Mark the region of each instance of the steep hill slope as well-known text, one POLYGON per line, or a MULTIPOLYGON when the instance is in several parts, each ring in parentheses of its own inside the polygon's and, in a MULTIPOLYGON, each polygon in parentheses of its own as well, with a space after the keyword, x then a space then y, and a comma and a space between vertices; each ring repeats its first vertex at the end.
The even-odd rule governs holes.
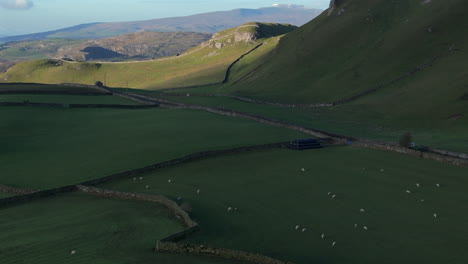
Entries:
POLYGON ((299 7, 267 7, 269 8, 251 9, 237 9, 225 11, 205 13, 189 16, 127 22, 101 23, 84 24, 73 27, 48 32, 18 36, 12 36, 4 38, 0 38, 0 43, 12 41, 38 40, 55 38, 66 39, 94 39, 115 36, 128 33, 146 31, 171 32, 177 31, 196 32, 213 33, 253 21, 281 23, 286 23, 299 26, 306 23, 321 13, 322 10, 299 7))
MULTIPOLYGON (((256 96, 278 101, 297 102, 331 102, 354 96, 368 90, 378 88, 389 89, 402 82, 391 82, 402 79, 406 82, 405 87, 414 88, 421 72, 450 61, 455 71, 448 72, 441 69, 433 76, 427 76, 425 88, 426 92, 416 90, 408 100, 427 97, 427 90, 436 94, 444 92, 452 100, 459 99, 467 89, 466 84, 468 77, 463 71, 467 56, 465 50, 468 44, 468 19, 463 12, 468 9, 468 2, 459 0, 412 1, 408 0, 396 1, 374 0, 341 0, 333 11, 326 12, 306 25, 282 38, 278 46, 260 61, 255 62, 261 67, 250 67, 251 74, 245 78, 234 87, 230 87, 227 91, 235 91, 245 95, 256 96), (433 78, 438 82, 431 82, 429 78, 433 78)), ((392 89, 396 92, 401 93, 401 89, 392 89)))
POLYGON ((11 68, 5 73, 0 75, 0 80, 6 82, 23 82, 56 83, 72 82, 77 83, 92 84, 97 80, 103 80, 108 86, 119 87, 129 87, 152 89, 199 85, 220 82, 224 80, 227 67, 242 55, 256 47, 269 38, 284 34, 294 30, 295 26, 281 24, 249 23, 238 27, 222 31, 216 34, 208 41, 178 56, 152 61, 143 62, 103 63, 81 63, 56 60, 46 60, 32 61, 20 63, 11 68))

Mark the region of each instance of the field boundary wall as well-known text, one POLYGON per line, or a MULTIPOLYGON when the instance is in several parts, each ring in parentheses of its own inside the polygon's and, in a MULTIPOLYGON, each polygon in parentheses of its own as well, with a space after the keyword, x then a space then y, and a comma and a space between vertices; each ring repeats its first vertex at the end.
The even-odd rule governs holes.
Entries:
POLYGON ((262 255, 258 254, 235 250, 219 248, 214 248, 201 245, 186 244, 182 244, 167 242, 158 241, 157 246, 156 244, 155 252, 167 253, 180 254, 188 254, 209 257, 213 257, 244 262, 260 264, 294 264, 291 262, 283 261, 262 255))
POLYGON ((391 143, 366 140, 348 136, 331 133, 321 130, 304 127, 258 115, 221 108, 203 106, 178 103, 162 99, 136 94, 128 94, 131 96, 140 97, 160 103, 162 106, 185 109, 200 110, 227 116, 244 118, 261 123, 294 130, 320 138, 328 138, 333 139, 336 144, 350 142, 355 146, 359 146, 365 148, 379 149, 389 151, 405 154, 421 158, 428 159, 445 163, 458 166, 468 167, 468 155, 464 153, 459 153, 443 150, 434 150, 429 148, 427 152, 412 149, 399 146, 391 143))

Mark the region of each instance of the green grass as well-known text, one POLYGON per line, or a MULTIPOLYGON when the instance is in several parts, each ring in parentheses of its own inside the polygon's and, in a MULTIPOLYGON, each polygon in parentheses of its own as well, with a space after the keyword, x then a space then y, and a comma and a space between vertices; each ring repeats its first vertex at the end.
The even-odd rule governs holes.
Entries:
POLYGON ((230 155, 165 169, 145 175, 143 181, 123 180, 106 184, 105 187, 119 190, 166 194, 173 198, 180 197, 192 204, 194 218, 201 226, 201 232, 190 238, 188 242, 252 251, 299 263, 464 263, 468 261, 468 255, 465 251, 468 215, 464 209, 468 201, 466 169, 388 152, 350 147, 332 147, 319 150, 301 151, 282 150, 262 151, 239 155, 230 155), (294 229, 297 224, 308 229, 303 233, 294 229), (228 207, 238 208, 238 212, 227 212, 228 207), (332 200, 328 192, 338 195, 332 200), (336 248, 331 246, 333 240, 337 242, 336 248), (145 189, 144 185, 152 185, 150 190, 145 189), (324 241, 320 237, 322 233, 326 234, 324 241), (412 195, 407 194, 405 190, 412 190, 412 195), (363 226, 367 226, 369 230, 364 232, 363 226), (365 209, 366 213, 360 213, 361 208, 365 209), (439 214, 434 220, 433 213, 439 214))
POLYGON ((114 200, 97 198, 83 194, 69 194, 6 208, 0 209, 0 226, 2 230, 0 237, 0 250, 2 258, 2 264, 25 263, 94 263, 99 264, 140 263, 224 263, 197 258, 190 258, 186 256, 155 254, 152 250, 155 246, 156 241, 173 233, 183 230, 183 226, 170 218, 168 210, 154 203, 114 200), (72 250, 76 250, 76 254, 71 255, 72 250))
POLYGON ((116 96, 89 96, 67 95, 33 95, 27 94, 5 95, 0 95, 0 102, 23 102, 26 100, 30 102, 43 103, 53 103, 76 104, 115 104, 136 105, 140 103, 124 98, 116 96))
POLYGON ((0 92, 4 92, 9 91, 7 92, 16 91, 18 92, 23 91, 28 91, 49 92, 65 92, 70 91, 68 92, 85 93, 105 93, 102 91, 96 89, 92 87, 75 87, 58 85, 36 84, 21 84, 4 84, 0 85, 0 92))
POLYGON ((0 138, 0 166, 2 170, 0 177, 0 184, 42 189, 78 183, 131 169, 139 168, 155 163, 172 159, 195 152, 285 141, 306 136, 304 134, 285 129, 273 127, 246 120, 226 117, 200 111, 161 109, 135 110, 97 109, 62 109, 16 107, 12 108, 0 108, 0 130, 3 134, 0 138))
MULTIPOLYGON (((455 151, 468 152, 468 144, 466 137, 468 130, 468 123, 464 121, 468 115, 468 106, 461 100, 453 104, 451 109, 439 109, 435 107, 424 111, 412 110, 413 106, 410 101, 404 108, 395 108, 389 103, 373 103, 370 98, 366 101, 362 100, 352 104, 339 106, 331 108, 310 109, 282 108, 274 106, 249 103, 223 97, 196 97, 197 91, 193 90, 190 97, 166 97, 170 100, 187 103, 226 108, 261 115, 279 120, 340 134, 358 137, 396 142, 403 133, 410 131, 416 143, 455 151), (458 113, 465 114, 459 120, 452 120, 447 117, 458 113), (402 111, 407 111, 412 114, 407 114, 402 111)), ((384 100, 386 95, 382 94, 380 99, 384 100)))
POLYGON ((0 199, 3 198, 5 198, 10 197, 16 195, 14 194, 8 193, 0 192, 0 199))

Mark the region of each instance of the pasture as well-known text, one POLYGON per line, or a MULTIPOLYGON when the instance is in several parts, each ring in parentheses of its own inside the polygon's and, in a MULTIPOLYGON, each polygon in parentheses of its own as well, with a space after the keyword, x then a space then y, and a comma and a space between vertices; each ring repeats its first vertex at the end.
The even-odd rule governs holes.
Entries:
POLYGON ((201 226, 201 231, 190 238, 188 242, 258 252, 280 259, 302 263, 464 263, 468 261, 468 255, 464 249, 467 243, 468 217, 465 207, 468 202, 466 169, 388 152, 350 147, 332 147, 319 150, 297 151, 281 149, 218 157, 169 168, 143 175, 143 180, 129 179, 108 183, 103 187, 124 191, 164 194, 180 202, 188 201, 193 207, 193 217, 201 226))
POLYGON ((0 131, 2 131, 0 157, 0 166, 2 170, 0 180, 2 184, 19 187, 45 189, 82 182, 172 159, 196 152, 286 141, 305 136, 301 133, 257 123, 252 121, 221 116, 200 111, 165 109, 160 108, 143 110, 97 109, 65 109, 18 107, 0 108, 0 131))
POLYGON ((193 263, 197 264, 220 263, 213 260, 174 255, 154 254, 153 249, 157 240, 176 232, 183 230, 183 226, 169 216, 169 212, 164 208, 154 203, 104 199, 82 194, 68 194, 0 209, 0 248, 2 264, 30 263, 43 264, 68 263, 72 264, 85 263, 101 264, 138 263, 193 263))
POLYGON ((44 95, 26 94, 4 95, 0 94, 0 102, 23 102, 25 101, 37 103, 47 103, 70 104, 113 104, 132 105, 136 105, 140 103, 128 99, 116 96, 95 96, 73 95, 44 95))
POLYGON ((431 112, 406 112, 399 108, 391 107, 391 104, 383 104, 373 105, 371 97, 364 102, 341 105, 330 108, 285 108, 274 106, 244 102, 224 97, 197 97, 198 88, 191 91, 189 97, 160 96, 161 98, 184 103, 226 108, 260 115, 295 124, 323 130, 334 133, 363 138, 397 142, 400 136, 406 132, 411 132, 416 143, 422 145, 462 152, 468 152, 468 143, 465 138, 468 131, 468 123, 464 121, 467 116, 461 115, 456 118, 449 118, 456 113, 464 113, 467 104, 460 101, 450 107, 459 109, 441 109, 437 112, 434 108, 431 112))

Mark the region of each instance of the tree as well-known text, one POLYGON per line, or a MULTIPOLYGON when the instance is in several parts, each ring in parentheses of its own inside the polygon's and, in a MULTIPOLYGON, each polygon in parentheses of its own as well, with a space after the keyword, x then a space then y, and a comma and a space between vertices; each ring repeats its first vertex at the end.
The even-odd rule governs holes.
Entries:
POLYGON ((403 147, 407 147, 407 148, 411 146, 412 140, 412 134, 408 132, 405 133, 401 136, 399 141, 399 145, 403 147))

